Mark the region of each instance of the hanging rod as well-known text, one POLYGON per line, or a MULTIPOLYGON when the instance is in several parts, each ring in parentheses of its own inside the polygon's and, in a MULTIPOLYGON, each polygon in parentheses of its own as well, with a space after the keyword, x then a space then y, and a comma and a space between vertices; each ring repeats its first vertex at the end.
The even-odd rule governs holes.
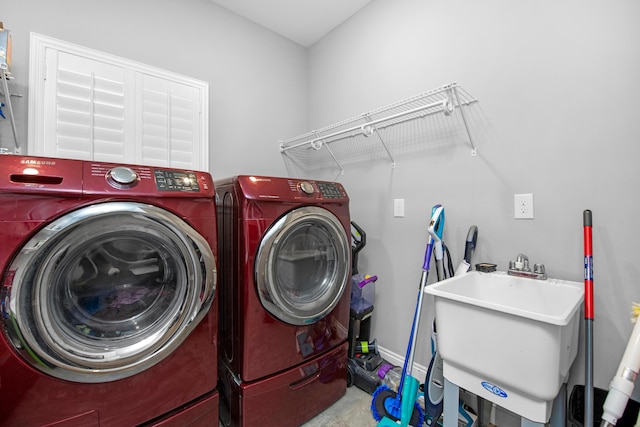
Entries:
POLYGON ((424 93, 394 103, 326 127, 286 140, 279 141, 281 153, 307 145, 315 150, 326 148, 343 173, 343 169, 328 145, 345 138, 361 135, 366 137, 375 133, 385 149, 394 167, 395 162, 388 148, 377 130, 418 118, 442 112, 449 117, 458 106, 468 136, 472 151, 472 155, 476 156, 476 149, 468 127, 468 123, 461 107, 477 101, 455 82, 424 93))

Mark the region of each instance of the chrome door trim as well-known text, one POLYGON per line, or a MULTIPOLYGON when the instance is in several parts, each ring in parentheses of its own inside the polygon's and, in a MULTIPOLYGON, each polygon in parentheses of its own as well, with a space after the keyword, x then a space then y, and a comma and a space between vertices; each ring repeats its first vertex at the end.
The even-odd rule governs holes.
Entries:
POLYGON ((132 376, 153 366, 168 356, 181 344, 209 310, 214 296, 216 284, 216 271, 214 255, 205 239, 185 221, 168 211, 152 205, 134 202, 105 202, 91 205, 69 213, 52 222, 36 233, 20 250, 5 274, 2 301, 2 315, 7 336, 20 355, 34 367, 54 377, 75 382, 92 383, 107 382, 132 376), (144 334, 105 341, 75 334, 71 326, 66 330, 54 321, 59 310, 50 302, 55 300, 55 282, 51 283, 49 279, 64 267, 56 263, 73 252, 72 244, 80 244, 83 239, 96 238, 135 230, 159 244, 166 241, 174 246, 166 251, 181 258, 179 262, 184 266, 183 278, 186 282, 180 285, 178 300, 172 302, 172 315, 153 320, 144 334), (117 230, 94 229, 100 221, 116 223, 117 230))
POLYGON ((295 325, 305 325, 317 322, 331 312, 339 302, 350 280, 351 247, 349 239, 343 226, 337 217, 326 209, 314 206, 303 206, 289 212, 276 221, 265 234, 261 241, 257 252, 254 269, 258 295, 264 308, 277 318, 287 323, 295 325), (327 230, 333 237, 334 246, 336 253, 337 264, 332 277, 325 279, 334 282, 331 293, 321 295, 307 308, 296 307, 284 298, 276 284, 276 273, 274 269, 279 245, 288 233, 305 222, 313 222, 319 224, 327 230))

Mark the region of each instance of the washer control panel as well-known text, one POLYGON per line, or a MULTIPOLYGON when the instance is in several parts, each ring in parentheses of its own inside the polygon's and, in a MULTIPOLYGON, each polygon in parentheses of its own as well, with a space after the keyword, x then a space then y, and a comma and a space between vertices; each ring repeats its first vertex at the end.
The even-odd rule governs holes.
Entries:
POLYGON ((157 189, 160 191, 170 191, 193 192, 199 192, 200 189, 197 177, 194 172, 186 171, 166 170, 154 169, 154 173, 157 189))
MULTIPOLYGON (((168 167, 154 167, 143 165, 119 164, 88 161, 76 161, 81 173, 78 185, 80 193, 89 194, 125 194, 129 197, 176 197, 181 198, 204 197, 215 197, 215 191, 211 175, 207 172, 172 168, 168 167)), ((64 164, 65 174, 67 169, 71 170, 68 164, 64 164)), ((64 182, 68 181, 66 174, 64 182)))

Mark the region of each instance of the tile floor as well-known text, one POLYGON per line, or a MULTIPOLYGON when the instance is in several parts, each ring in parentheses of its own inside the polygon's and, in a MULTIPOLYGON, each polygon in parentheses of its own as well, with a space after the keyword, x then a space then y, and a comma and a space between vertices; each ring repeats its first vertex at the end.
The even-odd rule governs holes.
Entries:
POLYGON ((301 426, 303 427, 373 427, 378 424, 372 417, 370 408, 372 396, 364 391, 355 386, 347 388, 346 394, 339 400, 326 410, 306 423, 301 426))

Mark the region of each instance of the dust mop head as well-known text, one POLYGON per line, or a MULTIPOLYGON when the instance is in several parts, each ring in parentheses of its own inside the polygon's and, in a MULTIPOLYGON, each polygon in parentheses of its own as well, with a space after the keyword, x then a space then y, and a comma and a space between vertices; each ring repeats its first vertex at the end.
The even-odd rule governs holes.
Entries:
MULTIPOLYGON (((401 422, 403 415, 403 402, 406 401, 404 410, 408 412, 412 404, 414 409, 411 412, 410 417, 405 414, 405 419, 410 418, 407 425, 422 427, 424 423, 424 413, 418 402, 414 399, 409 399, 409 396, 417 395, 417 389, 409 390, 412 387, 407 387, 405 391, 407 395, 399 395, 384 384, 382 384, 374 392, 371 405, 372 416, 378 422, 377 426, 394 425, 406 425, 401 422)), ((413 379, 416 383, 419 381, 413 379)))
POLYGON ((395 406, 395 411, 393 406, 389 407, 385 404, 387 398, 394 399, 397 397, 397 393, 384 384, 380 384, 374 392, 372 396, 371 410, 373 418, 377 421, 379 421, 387 415, 387 411, 390 411, 398 420, 400 417, 400 400, 395 406))

